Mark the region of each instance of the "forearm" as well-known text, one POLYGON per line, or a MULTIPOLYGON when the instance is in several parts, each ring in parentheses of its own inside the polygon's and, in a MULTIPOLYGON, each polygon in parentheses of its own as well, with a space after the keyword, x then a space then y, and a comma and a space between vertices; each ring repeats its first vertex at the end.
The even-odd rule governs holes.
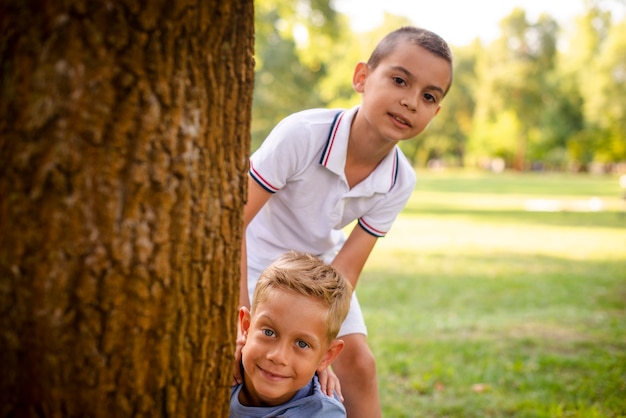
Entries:
POLYGON ((244 208, 244 219, 240 266, 240 306, 250 307, 250 302, 248 293, 247 252, 246 232, 249 224, 265 204, 270 198, 273 195, 261 187, 256 181, 249 177, 248 180, 248 197, 247 202, 244 208))
POLYGON ((377 238, 363 230, 360 226, 356 225, 344 245, 335 258, 331 263, 351 284, 354 290, 355 289, 362 270, 377 240, 377 238))

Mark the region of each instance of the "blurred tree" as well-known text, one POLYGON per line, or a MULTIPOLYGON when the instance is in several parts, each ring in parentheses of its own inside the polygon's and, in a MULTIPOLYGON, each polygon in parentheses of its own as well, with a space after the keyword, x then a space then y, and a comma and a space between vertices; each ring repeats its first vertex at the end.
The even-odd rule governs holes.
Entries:
MULTIPOLYGON (((592 160, 615 161, 623 158, 622 114, 621 99, 622 29, 613 27, 607 7, 622 0, 586 0, 587 12, 578 19, 576 28, 569 38, 562 38, 557 23, 549 15, 540 16, 536 22, 529 22, 523 9, 516 9, 501 22, 501 37, 494 42, 484 45, 477 41, 462 48, 453 48, 455 59, 455 78, 453 87, 443 103, 442 111, 421 136, 399 145, 415 165, 424 165, 431 158, 441 158, 453 164, 463 165, 495 157, 506 159, 507 166, 522 169, 532 167, 564 168, 570 163, 586 165, 592 160), (590 86, 596 90, 588 94, 590 86)), ((328 0, 257 0, 256 4, 257 46, 257 61, 253 127, 253 148, 257 147, 277 122, 290 113, 310 107, 350 107, 359 103, 360 97, 352 90, 351 77, 356 63, 366 59, 378 41, 389 31, 411 23, 407 18, 385 13, 383 24, 368 32, 351 31, 346 16, 334 12, 328 0)))
POLYGON ((318 84, 327 71, 326 67, 330 62, 326 57, 326 51, 330 51, 339 33, 335 10, 331 8, 329 0, 255 0, 255 19, 256 35, 255 40, 256 62, 252 125, 252 150, 256 149, 278 122, 288 114, 308 108, 325 106, 326 102, 321 98, 318 84))
POLYGON ((570 164, 575 169, 584 169, 595 159, 595 151, 602 141, 603 134, 597 125, 589 119, 589 105, 586 104, 592 96, 603 93, 596 91, 589 95, 591 85, 596 84, 598 66, 593 64, 606 41, 612 23, 610 12, 600 9, 599 2, 586 1, 587 9, 585 13, 576 19, 575 29, 568 40, 566 49, 563 53, 561 58, 558 72, 560 81, 567 89, 564 96, 579 114, 579 121, 573 125, 578 129, 571 132, 566 141, 566 147, 570 164))
POLYGON ((535 25, 527 21, 525 11, 518 8, 501 21, 502 36, 486 48, 486 52, 477 66, 477 102, 476 117, 471 142, 473 152, 476 158, 494 156, 504 157, 507 165, 519 170, 525 169, 528 156, 536 155, 545 138, 542 128, 542 116, 549 105, 557 105, 544 99, 556 95, 550 82, 550 74, 554 71, 556 58, 557 23, 551 18, 543 14, 535 25))
POLYGON ((599 49, 595 58, 589 65, 588 70, 590 74, 582 88, 589 93, 584 95, 584 112, 587 126, 595 135, 593 159, 598 162, 605 162, 626 161, 626 20, 611 27, 607 34, 606 40, 599 49))
POLYGON ((584 127, 584 120, 582 110, 582 99, 573 78, 556 70, 546 76, 547 93, 544 97, 543 110, 540 115, 539 124, 541 130, 539 138, 542 140, 534 142, 529 157, 538 167, 553 170, 562 170, 567 169, 569 160, 567 146, 568 141, 574 136, 578 135, 584 127))
POLYGON ((0 358, 0 417, 215 417, 228 415, 237 304, 241 229, 252 95, 253 1, 151 1, 144 4, 125 0, 114 2, 4 0, 0 7, 0 153, 0 358))

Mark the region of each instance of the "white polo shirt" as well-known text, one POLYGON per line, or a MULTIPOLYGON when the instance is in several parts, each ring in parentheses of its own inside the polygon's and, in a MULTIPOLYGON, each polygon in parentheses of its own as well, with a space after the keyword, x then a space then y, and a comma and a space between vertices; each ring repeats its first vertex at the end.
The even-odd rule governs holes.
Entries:
POLYGON ((356 219, 363 229, 377 237, 384 236, 406 203, 415 187, 416 177, 411 165, 397 146, 386 157, 366 179, 350 189, 344 171, 351 123, 358 110, 358 106, 349 110, 333 109, 312 109, 292 114, 280 122, 250 159, 250 174, 260 185, 273 194, 247 228, 247 243, 248 263, 260 271, 285 252, 291 250, 315 254, 330 262, 345 240, 342 229, 356 219))

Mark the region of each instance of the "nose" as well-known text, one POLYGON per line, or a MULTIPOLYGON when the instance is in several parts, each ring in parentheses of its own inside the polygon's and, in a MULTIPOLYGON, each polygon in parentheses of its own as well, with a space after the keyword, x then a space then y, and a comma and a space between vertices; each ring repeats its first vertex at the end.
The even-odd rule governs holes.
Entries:
POLYGON ((415 97, 405 97, 401 99, 401 105, 409 110, 409 111, 414 112, 417 110, 417 98, 415 97))
POLYGON ((289 362, 287 361, 288 357, 288 344, 282 343, 277 343, 267 350, 266 358, 276 364, 285 365, 289 362))

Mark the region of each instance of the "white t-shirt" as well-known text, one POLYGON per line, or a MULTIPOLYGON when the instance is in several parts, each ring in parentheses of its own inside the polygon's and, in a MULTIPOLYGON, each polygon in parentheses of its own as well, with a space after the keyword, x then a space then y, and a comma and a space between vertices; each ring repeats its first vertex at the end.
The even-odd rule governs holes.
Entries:
POLYGON ((273 194, 247 228, 247 244, 248 264, 261 271, 286 251, 293 250, 317 255, 330 262, 345 240, 342 228, 356 220, 363 229, 379 238, 385 235, 414 190, 416 179, 414 169, 397 146, 393 149, 369 176, 350 190, 344 171, 351 123, 358 110, 358 106, 349 110, 333 109, 312 109, 292 114, 280 122, 250 159, 250 174, 260 185, 273 194))

